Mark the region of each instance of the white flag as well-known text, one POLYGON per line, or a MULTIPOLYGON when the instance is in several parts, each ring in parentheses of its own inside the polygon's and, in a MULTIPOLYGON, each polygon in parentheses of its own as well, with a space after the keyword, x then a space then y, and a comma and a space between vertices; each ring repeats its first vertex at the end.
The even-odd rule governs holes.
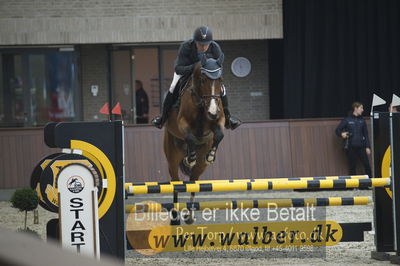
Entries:
POLYGON ((386 103, 387 102, 375 94, 373 94, 373 96, 372 107, 382 105, 386 103))
POLYGON ((400 104, 400 97, 396 96, 398 95, 393 94, 392 99, 391 107, 392 106, 399 106, 400 104))

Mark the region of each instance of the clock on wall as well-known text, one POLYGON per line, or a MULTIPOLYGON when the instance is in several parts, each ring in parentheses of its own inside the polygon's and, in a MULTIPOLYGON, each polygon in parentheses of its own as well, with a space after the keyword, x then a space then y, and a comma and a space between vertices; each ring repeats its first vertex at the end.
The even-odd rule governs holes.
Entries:
POLYGON ((250 73, 251 69, 251 63, 247 58, 243 57, 236 57, 232 62, 231 66, 231 70, 234 75, 238 77, 245 77, 250 73))

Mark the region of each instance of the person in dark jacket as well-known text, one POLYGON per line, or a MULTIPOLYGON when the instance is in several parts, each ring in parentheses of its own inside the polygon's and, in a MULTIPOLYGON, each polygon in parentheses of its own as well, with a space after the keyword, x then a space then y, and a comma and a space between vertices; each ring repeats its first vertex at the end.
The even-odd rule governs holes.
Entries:
POLYGON ((350 175, 356 175, 356 170, 357 160, 360 160, 365 170, 365 172, 371 179, 372 175, 371 168, 368 156, 371 154, 370 144, 368 134, 366 123, 362 116, 363 110, 364 112, 363 105, 359 102, 354 102, 352 105, 353 112, 347 117, 342 120, 338 126, 335 131, 336 135, 344 139, 345 143, 345 148, 349 166, 350 175))
MULTIPOLYGON (((222 64, 224 55, 220 47, 213 39, 211 29, 206 26, 201 26, 194 31, 193 38, 182 43, 179 49, 175 64, 175 71, 172 83, 166 96, 163 103, 163 107, 161 116, 158 116, 152 120, 152 124, 158 128, 162 128, 168 117, 168 113, 176 98, 174 92, 176 86, 179 80, 185 78, 185 79, 191 75, 194 69, 196 63, 200 61, 203 56, 210 58, 219 59, 222 64)), ((226 120, 225 127, 233 130, 241 124, 241 121, 231 116, 228 107, 228 101, 225 88, 223 85, 221 98, 226 120)))
POLYGON ((143 83, 139 80, 135 80, 135 86, 136 94, 135 92, 136 98, 136 123, 139 124, 147 124, 149 120, 149 103, 148 96, 143 87, 143 83))

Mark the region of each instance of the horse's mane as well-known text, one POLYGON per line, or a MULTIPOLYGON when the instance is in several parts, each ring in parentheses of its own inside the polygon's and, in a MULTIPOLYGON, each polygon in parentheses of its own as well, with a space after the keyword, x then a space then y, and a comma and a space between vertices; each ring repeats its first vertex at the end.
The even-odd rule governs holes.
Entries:
POLYGON ((201 85, 201 70, 200 72, 201 65, 201 61, 200 61, 196 63, 192 74, 192 79, 193 87, 195 88, 199 88, 201 85))

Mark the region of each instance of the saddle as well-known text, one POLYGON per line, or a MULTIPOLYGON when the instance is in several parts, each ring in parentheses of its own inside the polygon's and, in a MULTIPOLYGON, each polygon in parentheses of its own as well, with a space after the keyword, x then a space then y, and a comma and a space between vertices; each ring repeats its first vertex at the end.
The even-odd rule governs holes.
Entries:
POLYGON ((182 94, 183 96, 184 88, 188 86, 186 86, 191 80, 191 75, 185 75, 181 77, 178 82, 173 93, 173 98, 174 102, 173 104, 173 108, 179 109, 181 99, 182 94))

